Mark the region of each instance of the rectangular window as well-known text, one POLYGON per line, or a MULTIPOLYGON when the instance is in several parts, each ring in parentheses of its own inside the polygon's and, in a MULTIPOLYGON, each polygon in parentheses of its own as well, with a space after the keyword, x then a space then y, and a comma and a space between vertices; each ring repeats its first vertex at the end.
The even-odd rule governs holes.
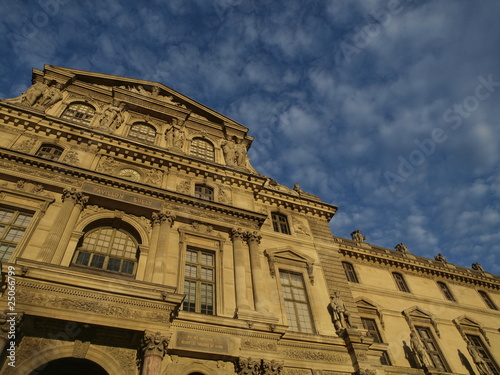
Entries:
POLYGON ((0 262, 9 261, 9 260, 17 245, 25 233, 33 217, 33 213, 24 212, 17 210, 4 207, 0 207, 0 262))
POLYGON ((351 282, 358 283, 359 283, 359 281, 355 272, 354 267, 351 263, 343 262, 342 263, 347 280, 351 282))
MULTIPOLYGON (((363 326, 367 331, 367 335, 372 337, 374 339, 374 343, 382 343, 383 341, 377 326, 375 319, 365 318, 361 318, 363 326)), ((380 357, 380 363, 383 365, 391 365, 388 354, 386 352, 382 352, 381 356, 380 357)))
POLYGON ((393 273, 393 276, 399 290, 408 293, 410 293, 410 291, 406 282, 401 274, 397 273, 393 273))
POLYGON ((491 372, 491 374, 496 375, 500 375, 500 369, 487 349, 480 337, 476 335, 467 334, 467 339, 468 337, 469 342, 476 351, 479 356, 481 356, 483 361, 487 367, 491 372))
POLYGON ((285 308, 287 315, 289 327, 291 331, 306 333, 314 333, 311 314, 305 288, 303 277, 302 275, 285 271, 280 271, 280 279, 284 295, 285 308))
POLYGON ((289 227, 288 221, 286 216, 278 213, 272 213, 271 215, 273 227, 274 231, 286 234, 291 234, 289 227))
POLYGON ((196 312, 209 315, 214 315, 215 285, 215 254, 204 250, 189 247, 186 252, 185 274, 184 285, 184 290, 185 298, 183 304, 183 311, 196 312))
POLYGON ((428 327, 415 327, 419 335, 423 345, 432 363, 435 368, 442 372, 449 372, 449 370, 443 355, 439 348, 435 339, 428 327))

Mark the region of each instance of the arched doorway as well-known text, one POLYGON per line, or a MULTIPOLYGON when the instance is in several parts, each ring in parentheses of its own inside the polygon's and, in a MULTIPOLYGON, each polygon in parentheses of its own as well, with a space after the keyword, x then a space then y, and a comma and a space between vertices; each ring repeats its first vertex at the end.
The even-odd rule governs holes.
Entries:
POLYGON ((61 359, 53 360, 39 367, 30 373, 30 375, 110 375, 102 367, 95 363, 86 359, 70 358, 63 358, 61 359))

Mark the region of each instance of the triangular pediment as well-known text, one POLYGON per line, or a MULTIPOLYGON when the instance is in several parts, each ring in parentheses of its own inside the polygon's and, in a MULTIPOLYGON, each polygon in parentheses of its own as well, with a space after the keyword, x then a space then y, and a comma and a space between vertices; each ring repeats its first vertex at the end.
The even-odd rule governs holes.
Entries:
POLYGON ((357 306, 360 308, 372 309, 377 310, 378 308, 374 303, 365 298, 359 298, 355 300, 357 306))
POLYGON ((309 264, 314 264, 314 259, 290 247, 285 248, 273 249, 269 249, 265 251, 265 254, 270 257, 277 259, 282 259, 292 261, 301 262, 309 264))
POLYGON ((184 116, 183 120, 189 120, 201 123, 212 123, 231 128, 237 132, 248 133, 248 128, 181 93, 161 83, 151 81, 128 78, 61 67, 46 65, 43 72, 39 70, 33 70, 33 77, 42 76, 76 86, 89 90, 95 90, 102 97, 108 95, 119 100, 129 102, 130 107, 143 105, 147 107, 154 108, 151 103, 173 109, 177 111, 184 116))
POLYGON ((405 315, 407 315, 416 318, 430 319, 433 320, 434 318, 433 314, 430 313, 420 307, 416 306, 413 307, 408 309, 404 311, 405 315))
POLYGON ((476 327, 481 327, 481 324, 480 324, 472 319, 464 315, 456 319, 456 322, 463 326, 476 327))

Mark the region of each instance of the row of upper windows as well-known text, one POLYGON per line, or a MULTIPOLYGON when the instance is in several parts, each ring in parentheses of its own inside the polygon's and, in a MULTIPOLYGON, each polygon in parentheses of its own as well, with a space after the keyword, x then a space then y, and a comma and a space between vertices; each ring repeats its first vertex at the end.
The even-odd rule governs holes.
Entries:
MULTIPOLYGON (((83 125, 89 125, 94 117, 96 111, 92 106, 82 103, 74 103, 69 105, 67 109, 62 113, 61 118, 83 125)), ((137 123, 130 126, 128 133, 128 137, 145 143, 154 144, 156 139, 157 131, 154 127, 145 123, 137 123)), ((215 161, 215 152, 214 145, 210 142, 201 138, 195 138, 191 141, 190 150, 190 155, 209 161, 215 161)))
MULTIPOLYGON (((348 262, 342 262, 343 267, 347 280, 354 283, 359 283, 359 279, 357 275, 353 265, 348 262)), ((403 292, 410 293, 410 289, 402 274, 393 271, 392 275, 398 289, 403 292)), ((439 281, 438 280, 437 284, 443 295, 448 301, 456 302, 456 300, 450 289, 446 283, 439 281)), ((491 309, 499 310, 486 292, 480 290, 478 292, 487 307, 491 309)))

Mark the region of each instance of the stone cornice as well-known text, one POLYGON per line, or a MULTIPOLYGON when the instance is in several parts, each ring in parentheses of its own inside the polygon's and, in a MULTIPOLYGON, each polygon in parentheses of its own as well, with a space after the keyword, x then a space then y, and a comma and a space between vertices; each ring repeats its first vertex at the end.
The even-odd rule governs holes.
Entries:
MULTIPOLYGON (((52 135, 58 139, 63 139, 100 150, 103 154, 121 157, 126 161, 147 164, 157 168, 166 168, 170 171, 180 171, 234 186, 238 186, 252 191, 256 198, 265 203, 324 218, 329 221, 336 212, 337 207, 312 198, 310 194, 304 193, 300 196, 264 187, 267 177, 247 171, 197 159, 184 154, 178 154, 156 146, 146 145, 128 138, 100 131, 96 129, 74 124, 59 118, 49 116, 26 107, 20 107, 14 104, 2 102, 0 106, 0 117, 5 123, 41 134, 45 137, 52 135)), ((68 169, 65 164, 64 169, 68 169)))
POLYGON ((414 256, 408 257, 402 257, 394 251, 377 247, 373 247, 368 244, 361 244, 367 247, 361 248, 353 241, 334 237, 334 241, 339 243, 339 253, 346 257, 352 258, 362 262, 373 263, 377 263, 384 266, 397 268, 407 272, 411 272, 427 276, 439 277, 457 282, 491 289, 496 291, 500 291, 500 281, 492 278, 472 273, 474 272, 462 267, 455 267, 451 268, 445 265, 437 265, 436 262, 429 262, 428 259, 414 256))

